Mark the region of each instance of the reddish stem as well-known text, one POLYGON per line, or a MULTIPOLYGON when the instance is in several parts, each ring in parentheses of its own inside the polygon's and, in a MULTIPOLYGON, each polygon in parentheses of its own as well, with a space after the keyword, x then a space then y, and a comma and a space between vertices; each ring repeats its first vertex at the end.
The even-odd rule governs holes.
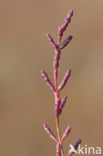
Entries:
MULTIPOLYGON (((60 98, 58 87, 58 65, 56 66, 54 68, 54 75, 55 89, 55 104, 57 100, 58 99, 60 98)), ((56 116, 56 125, 58 140, 61 145, 61 137, 59 123, 59 116, 56 116)), ((59 55, 59 50, 57 51, 55 51, 55 57, 57 57, 58 58, 60 54, 59 55)), ((60 147, 61 149, 61 155, 64 156, 62 146, 60 147)), ((59 64, 59 61, 60 60, 55 60, 58 61, 58 63, 56 62, 58 64, 59 64)))

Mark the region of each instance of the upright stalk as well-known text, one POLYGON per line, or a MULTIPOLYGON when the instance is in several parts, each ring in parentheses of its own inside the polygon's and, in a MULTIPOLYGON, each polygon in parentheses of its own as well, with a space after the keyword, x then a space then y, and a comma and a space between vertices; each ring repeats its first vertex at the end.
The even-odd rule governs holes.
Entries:
MULTIPOLYGON (((66 129, 61 137, 59 121, 60 117, 60 115, 62 112, 62 111, 67 99, 67 96, 63 97, 65 98, 60 98, 60 91, 63 89, 67 82, 71 74, 71 70, 69 68, 67 71, 64 76, 64 77, 60 84, 58 86, 58 70, 59 64, 61 53, 62 50, 68 45, 72 38, 72 36, 68 36, 61 44, 61 41, 63 34, 67 28, 67 27, 71 20, 71 18, 73 15, 73 10, 69 11, 66 18, 65 19, 64 24, 62 24, 62 26, 58 28, 58 39, 56 44, 50 34, 47 34, 48 39, 50 43, 54 49, 55 53, 53 64, 54 78, 54 84, 51 82, 47 74, 44 70, 41 70, 42 77, 44 78, 46 82, 50 89, 52 89, 54 94, 55 102, 55 107, 54 111, 56 123, 57 137, 54 134, 49 127, 45 124, 44 123, 44 128, 46 131, 50 136, 56 143, 56 156, 64 156, 63 148, 62 144, 65 139, 69 134, 71 130, 71 128, 69 125, 66 129)), ((76 149, 81 142, 81 140, 77 141, 74 147, 76 149)), ((71 156, 73 153, 74 152, 70 151, 68 156, 71 156)))

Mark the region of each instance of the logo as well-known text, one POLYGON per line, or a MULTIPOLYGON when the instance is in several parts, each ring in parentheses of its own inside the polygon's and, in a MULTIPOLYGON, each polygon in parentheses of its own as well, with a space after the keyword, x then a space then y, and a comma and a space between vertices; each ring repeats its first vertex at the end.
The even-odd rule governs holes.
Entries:
POLYGON ((90 146, 92 147, 90 147, 85 144, 85 146, 83 146, 79 145, 77 150, 76 151, 74 147, 71 143, 70 146, 69 154, 70 153, 81 154, 85 154, 92 155, 90 154, 95 155, 101 155, 102 154, 102 150, 101 147, 97 146, 97 147, 90 146))

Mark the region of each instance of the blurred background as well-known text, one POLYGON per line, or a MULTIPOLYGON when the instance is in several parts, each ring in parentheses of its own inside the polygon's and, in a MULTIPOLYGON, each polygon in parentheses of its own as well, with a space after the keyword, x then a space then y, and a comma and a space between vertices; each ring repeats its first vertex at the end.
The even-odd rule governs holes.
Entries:
POLYGON ((61 97, 67 95, 68 99, 60 119, 61 134, 69 124, 73 128, 70 135, 64 144, 64 150, 67 156, 70 142, 73 145, 77 139, 82 137, 82 146, 86 144, 89 146, 98 146, 102 147, 103 143, 103 123, 103 67, 103 1, 101 0, 96 1, 92 0, 77 0, 79 1, 71 0, 51 0, 25 0, 0 0, 0 156, 41 156, 39 155, 48 156, 55 156, 55 144, 49 137, 44 130, 42 125, 45 121, 52 129, 56 134, 55 123, 55 118, 53 114, 54 108, 54 98, 52 93, 46 85, 40 74, 41 68, 45 69, 52 81, 53 77, 52 63, 54 54, 53 49, 50 45, 46 37, 46 33, 50 32, 56 41, 57 37, 57 29, 64 21, 64 19, 67 14, 68 10, 73 9, 74 11, 74 15, 70 24, 63 38, 63 39, 72 34, 74 37, 70 43, 63 51, 60 62, 59 75, 59 83, 62 79, 64 74, 68 68, 71 68, 72 74, 65 88, 61 93, 61 97))

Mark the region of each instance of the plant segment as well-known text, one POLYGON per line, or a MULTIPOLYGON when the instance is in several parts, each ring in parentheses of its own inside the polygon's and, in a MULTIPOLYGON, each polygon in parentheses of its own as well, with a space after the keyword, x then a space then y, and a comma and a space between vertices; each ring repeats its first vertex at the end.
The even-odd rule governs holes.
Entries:
MULTIPOLYGON (((68 45, 72 38, 72 36, 67 37, 63 42, 61 42, 63 35, 63 34, 66 30, 70 22, 73 15, 73 10, 70 10, 67 15, 65 19, 64 24, 62 24, 62 26, 58 28, 58 38, 57 43, 54 41, 50 34, 47 34, 48 39, 50 43, 53 48, 55 53, 53 62, 54 80, 54 84, 51 82, 47 74, 44 70, 41 70, 42 77, 43 77, 50 89, 52 89, 54 94, 55 100, 55 105, 54 112, 56 120, 57 138, 52 131, 48 126, 49 125, 44 124, 44 128, 45 130, 56 143, 56 155, 59 156, 64 156, 63 148, 62 144, 65 139, 69 134, 71 130, 71 128, 69 125, 64 132, 65 133, 61 136, 59 123, 60 115, 62 112, 64 106, 67 100, 67 96, 63 97, 65 98, 60 98, 60 91, 63 89, 67 82, 71 74, 71 69, 68 69, 64 76, 64 77, 60 84, 58 84, 58 70, 60 58, 61 54, 63 49, 68 45)), ((75 150, 76 150, 78 146, 81 142, 80 138, 75 144, 74 146, 75 150)), ((69 151, 68 156, 70 156, 74 153, 69 151)))

